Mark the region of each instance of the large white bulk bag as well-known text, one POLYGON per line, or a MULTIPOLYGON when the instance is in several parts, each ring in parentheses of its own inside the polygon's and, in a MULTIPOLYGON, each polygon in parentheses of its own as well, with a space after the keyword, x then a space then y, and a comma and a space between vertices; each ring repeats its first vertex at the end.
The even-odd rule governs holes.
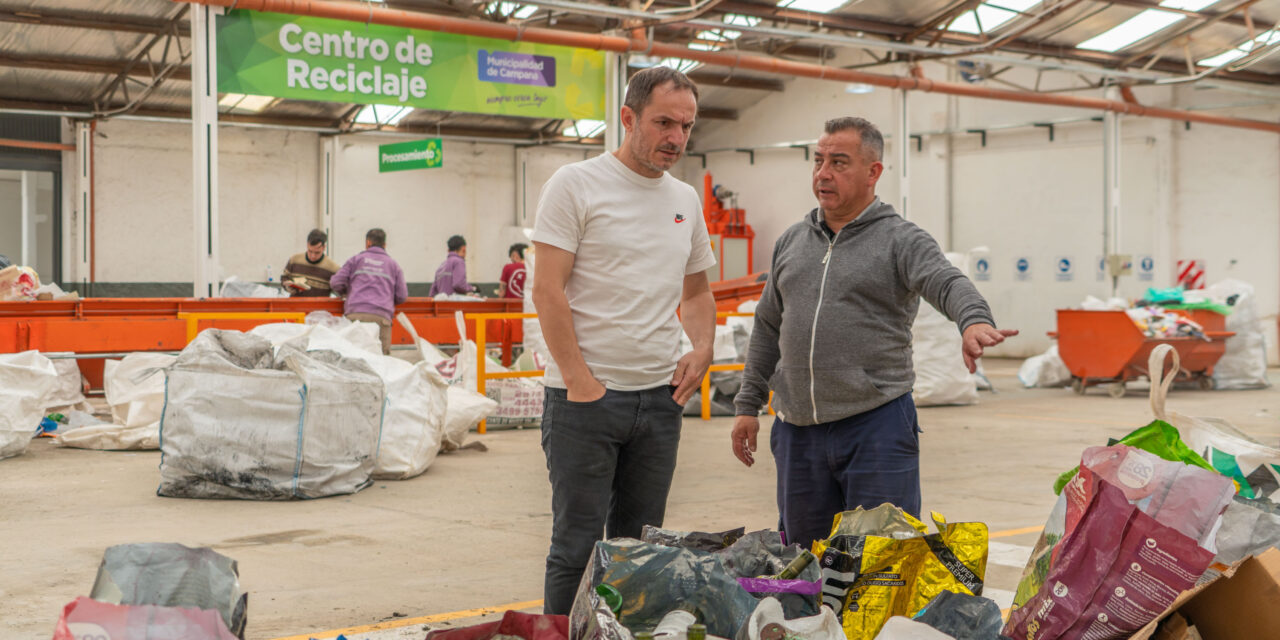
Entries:
POLYGON ((385 399, 383 383, 366 363, 329 351, 307 352, 287 343, 277 352, 266 339, 233 331, 207 330, 201 333, 180 355, 167 372, 166 404, 161 425, 161 481, 157 494, 171 497, 273 499, 311 498, 357 492, 370 484, 378 448, 385 399))

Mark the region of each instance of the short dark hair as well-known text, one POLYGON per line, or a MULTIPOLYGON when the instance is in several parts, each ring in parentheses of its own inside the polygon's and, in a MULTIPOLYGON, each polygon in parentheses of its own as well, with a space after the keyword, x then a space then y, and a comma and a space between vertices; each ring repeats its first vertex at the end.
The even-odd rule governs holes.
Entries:
POLYGON ((883 161, 884 141, 883 135, 876 126, 866 119, 858 117, 841 117, 829 120, 824 125, 824 134, 832 134, 847 130, 853 130, 858 132, 860 136, 860 146, 865 158, 875 162, 883 161))
POLYGON ((319 229, 312 229, 307 236, 307 243, 309 246, 319 244, 323 244, 327 245, 327 233, 319 229))
POLYGON ((523 259, 525 255, 525 251, 528 247, 528 245, 524 243, 515 243, 509 247, 508 251, 508 255, 514 252, 517 252, 520 258, 523 259))
POLYGON ((366 235, 366 240, 371 242, 373 246, 381 247, 385 248, 386 238, 386 232, 380 228, 373 228, 368 231, 366 235))
POLYGON ((699 92, 696 84, 683 73, 667 66, 654 66, 638 72, 630 78, 627 88, 624 105, 630 108, 639 115, 651 100, 653 91, 668 82, 674 83, 673 90, 687 90, 692 92, 696 103, 699 98, 699 92))
POLYGON ((449 251, 454 252, 467 245, 466 241, 464 237, 460 235, 453 235, 447 241, 447 247, 449 251))

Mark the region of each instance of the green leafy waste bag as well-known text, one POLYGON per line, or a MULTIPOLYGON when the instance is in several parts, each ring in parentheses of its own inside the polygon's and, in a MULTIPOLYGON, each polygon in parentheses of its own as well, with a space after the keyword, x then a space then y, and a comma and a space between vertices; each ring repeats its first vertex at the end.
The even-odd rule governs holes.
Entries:
MULTIPOLYGON (((1107 445, 1123 444, 1147 451, 1169 461, 1176 461, 1213 471, 1217 471, 1211 464, 1185 444, 1176 428, 1162 420, 1156 420, 1151 423, 1132 432, 1118 440, 1109 439, 1107 445)), ((1058 495, 1078 472, 1078 465, 1060 475, 1054 485, 1054 493, 1058 495)))

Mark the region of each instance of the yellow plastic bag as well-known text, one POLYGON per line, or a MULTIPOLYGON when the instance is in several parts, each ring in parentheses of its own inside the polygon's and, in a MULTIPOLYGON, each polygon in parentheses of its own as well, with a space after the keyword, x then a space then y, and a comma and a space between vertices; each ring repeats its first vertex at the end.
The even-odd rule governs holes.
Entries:
POLYGON ((823 571, 823 601, 838 613, 845 634, 849 640, 872 640, 891 616, 912 616, 943 591, 981 596, 988 554, 988 530, 986 524, 973 522, 948 524, 939 512, 930 513, 938 532, 930 534, 925 524, 889 503, 870 510, 859 509, 835 515, 830 538, 814 542, 813 553, 820 558, 823 571))

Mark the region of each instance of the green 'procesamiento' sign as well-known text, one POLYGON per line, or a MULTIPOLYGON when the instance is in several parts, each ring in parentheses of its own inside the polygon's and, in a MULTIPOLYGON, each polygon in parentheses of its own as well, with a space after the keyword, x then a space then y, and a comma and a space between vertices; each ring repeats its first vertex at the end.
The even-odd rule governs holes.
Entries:
POLYGON ((440 168, 443 162, 442 143, 440 138, 429 139, 382 145, 379 146, 379 172, 385 172, 418 169, 440 168))
POLYGON ((555 119, 605 119, 605 55, 600 51, 416 30, 410 28, 242 10, 235 10, 217 19, 217 88, 221 92, 347 103, 399 105, 425 109, 555 119))

